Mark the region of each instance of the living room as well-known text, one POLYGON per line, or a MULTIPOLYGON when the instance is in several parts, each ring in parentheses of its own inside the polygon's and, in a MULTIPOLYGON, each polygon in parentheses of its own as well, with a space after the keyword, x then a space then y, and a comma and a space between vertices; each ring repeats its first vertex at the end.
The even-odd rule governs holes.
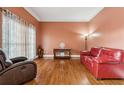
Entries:
MULTIPOLYGON (((36 40, 33 36, 29 38, 34 42, 30 42, 37 45, 31 46, 34 48, 29 48, 30 50, 27 49, 28 51, 24 53, 22 51, 26 48, 17 48, 20 46, 13 46, 8 44, 7 39, 12 39, 8 41, 13 44, 13 39, 15 39, 11 37, 14 35, 18 45, 19 40, 23 41, 23 37, 17 38, 16 35, 18 36, 18 32, 12 32, 16 34, 7 34, 5 35, 3 34, 7 29, 3 28, 3 27, 7 26, 6 22, 3 22, 4 24, 1 25, 1 30, 0 32, 2 33, 0 46, 5 50, 7 55, 10 58, 21 56, 25 56, 29 58, 30 59, 38 57, 38 50, 39 46, 43 51, 40 55, 44 58, 36 59, 37 69, 38 70, 37 73, 36 80, 34 77, 34 80, 30 82, 26 83, 27 84, 39 84, 82 84, 86 85, 93 84, 123 84, 124 80, 119 80, 123 78, 124 77, 112 76, 107 76, 108 80, 103 80, 106 78, 105 77, 101 78, 102 80, 97 80, 97 78, 93 77, 87 70, 87 67, 81 67, 86 69, 81 71, 82 75, 78 76, 70 73, 68 73, 66 78, 69 77, 68 79, 74 75, 76 77, 81 77, 84 75, 86 79, 87 80, 83 83, 81 78, 77 78, 77 79, 74 83, 73 79, 76 79, 72 77, 72 81, 63 81, 65 80, 64 76, 61 80, 49 81, 53 78, 54 79, 54 75, 60 75, 56 78, 61 78, 60 74, 65 74, 66 71, 70 70, 68 65, 72 62, 73 65, 76 65, 75 63, 73 64, 73 62, 77 62, 78 65, 83 65, 78 63, 80 63, 81 51, 89 51, 94 47, 100 47, 118 49, 123 50, 123 21, 121 16, 120 18, 120 13, 122 17, 123 15, 124 8, 119 8, 115 7, 109 8, 97 7, 91 8, 93 7, 73 8, 60 8, 62 7, 56 8, 49 8, 37 7, 39 8, 31 7, 26 8, 20 7, 5 7, 1 8, 1 24, 3 20, 7 21, 7 23, 9 19, 5 19, 4 15, 5 13, 5 17, 9 12, 17 16, 18 16, 29 23, 33 24, 36 28, 36 40), (71 54, 70 52, 71 60, 63 60, 63 50, 61 54, 62 58, 58 59, 54 59, 54 52, 53 54, 54 49, 70 49, 71 54), (35 11, 42 11, 38 14, 43 14, 42 18, 43 17, 45 17, 42 21, 38 21, 38 19, 36 16, 37 12, 35 11), (71 11, 69 10, 73 10, 71 14, 77 12, 77 20, 74 15, 69 19, 69 14, 64 15, 65 13, 71 11), (56 72, 54 70, 62 70, 64 65, 66 69, 66 70, 62 72, 56 72), (48 66, 44 68, 45 65, 47 65, 52 62, 54 62, 52 67, 48 66), (52 75, 47 82, 47 80, 42 81, 42 79, 48 78, 49 75, 52 75), (86 71, 86 73, 89 73, 90 77, 88 77, 82 72, 86 71), (81 15, 80 11, 87 11, 87 15, 86 13, 81 15), (116 81, 110 78, 121 78, 116 81), (59 11, 58 14, 58 20, 57 18, 55 12, 59 11), (55 68, 57 65, 60 66, 59 69, 55 68), (83 17, 78 16, 78 11, 81 16, 84 15, 83 17), (49 17, 48 13, 50 13, 51 11, 51 17, 49 17), (14 52, 11 51, 15 50, 19 52, 18 53, 14 52), (54 73, 48 71, 52 69, 54 73), (85 18, 89 13, 89 17, 85 18), (88 78, 92 78, 91 81, 88 78), (95 80, 95 82, 91 82, 93 80, 95 80), (31 13, 34 9, 34 14, 33 12, 31 13), (80 21, 81 19, 85 21, 80 21), (42 68, 43 70, 45 72, 42 72, 42 68), (5 40, 2 37, 4 36, 5 40), (42 73, 46 73, 47 74, 42 74, 42 73), (35 56, 35 52, 37 52, 36 54, 35 56), (6 46, 9 45, 10 47, 6 46), (115 43, 112 42, 114 41, 115 43), (20 49, 21 51, 18 50, 20 49), (25 55, 28 54, 30 55, 25 55), (40 65, 41 67, 38 66, 40 65)), ((73 71, 78 70, 72 66, 72 67, 73 71)), ((20 34, 25 35, 23 31, 22 33, 19 33, 20 34)), ((9 29, 9 27, 8 30, 13 31, 13 30, 9 29)), ((81 69, 77 71, 78 73, 81 69)), ((11 21, 10 23, 9 25, 11 25, 11 21)), ((28 34, 30 33, 29 31, 28 34)), ((24 44, 23 47, 25 46, 24 44)))
MULTIPOLYGON (((12 64, 6 62, 5 66, 1 71, 1 72, 5 70, 18 63, 19 64, 18 60, 22 62, 26 60, 33 60, 32 72, 28 71, 29 68, 23 67, 24 63, 22 65, 22 69, 28 69, 24 73, 29 73, 30 77, 17 81, 12 78, 12 81, 9 77, 10 74, 7 74, 7 77, 2 77, 0 82, 3 84, 37 84, 64 85, 81 85, 79 84, 85 85, 108 84, 106 85, 113 84, 124 84, 123 77, 123 64, 119 64, 123 62, 123 52, 124 48, 123 41, 123 25, 124 21, 122 20, 124 8, 112 7, 79 7, 81 8, 71 7, 67 8, 67 7, 24 7, 1 7, 0 19, 2 24, 1 23, 0 38, 0 46, 5 53, 11 61, 12 64), (101 64, 98 64, 99 62, 103 63, 108 66, 101 67, 101 64), (104 53, 102 59, 102 56, 98 57, 104 53), (91 52, 85 52, 89 50, 91 52), (98 60, 95 62, 94 64, 94 60, 98 60), (95 67, 95 65, 100 65, 98 66, 95 67), (59 55, 58 57, 55 55, 59 55), (93 55, 93 57, 89 56, 93 55), (112 68, 118 69, 116 70, 112 68), (12 58, 17 57, 14 59, 12 58)), ((8 73, 16 73, 14 72, 8 71, 8 73)), ((18 75, 15 74, 15 77, 19 78, 18 75)))
MULTIPOLYGON (((22 84, 29 85, 124 85, 124 77, 123 73, 124 69, 123 64, 123 53, 124 49, 123 40, 124 39, 123 35, 124 23, 123 19, 124 13, 124 8, 122 7, 62 7, 0 7, 0 22, 2 23, 0 26, 0 46, 1 50, 0 51, 4 51, 6 55, 6 60, 0 56, 1 65, 0 70, 1 75, 0 80, 0 84, 11 85, 15 84, 18 85, 22 84), (59 56, 59 58, 56 58, 56 51, 59 56), (22 77, 18 76, 22 73, 22 77), (10 59, 8 62, 8 58, 10 59)), ((0 52, 0 55, 3 55, 2 52, 0 52)))

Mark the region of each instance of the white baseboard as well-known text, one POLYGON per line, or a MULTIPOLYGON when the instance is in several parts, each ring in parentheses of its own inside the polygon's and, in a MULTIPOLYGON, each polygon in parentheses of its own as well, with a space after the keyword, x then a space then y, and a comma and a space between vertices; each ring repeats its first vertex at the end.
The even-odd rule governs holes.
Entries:
POLYGON ((54 55, 43 55, 43 57, 54 57, 54 55))
MULTIPOLYGON (((80 58, 80 55, 71 55, 72 58, 80 58)), ((50 58, 55 56, 53 55, 44 55, 44 57, 49 57, 47 58, 51 57, 50 58)))
POLYGON ((80 55, 71 55, 72 59, 73 57, 80 58, 80 55))

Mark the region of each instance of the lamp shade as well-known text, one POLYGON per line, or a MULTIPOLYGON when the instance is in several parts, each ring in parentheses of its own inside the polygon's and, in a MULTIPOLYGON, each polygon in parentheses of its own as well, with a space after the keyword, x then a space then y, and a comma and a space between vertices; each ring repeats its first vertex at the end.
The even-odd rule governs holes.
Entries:
POLYGON ((65 43, 63 42, 62 41, 59 45, 60 48, 63 49, 65 48, 65 43))

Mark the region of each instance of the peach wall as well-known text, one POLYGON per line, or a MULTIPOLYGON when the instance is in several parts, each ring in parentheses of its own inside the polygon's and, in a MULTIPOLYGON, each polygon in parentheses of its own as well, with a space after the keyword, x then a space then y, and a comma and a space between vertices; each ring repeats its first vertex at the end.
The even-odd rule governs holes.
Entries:
MULTIPOLYGON (((36 43, 37 43, 37 47, 39 45, 39 37, 41 37, 39 36, 40 35, 39 33, 40 33, 40 29, 39 29, 39 22, 23 8, 21 7, 4 7, 6 9, 10 10, 13 13, 19 16, 28 22, 33 24, 36 28, 37 31, 36 31, 36 40, 37 40, 36 43)), ((1 47, 1 42, 0 42, 0 47, 1 47)), ((0 20, 1 23, 1 20, 0 20)), ((0 41, 2 41, 0 40, 0 41)), ((1 31, 0 31, 1 32, 1 31)))
POLYGON ((113 8, 104 8, 95 18, 90 21, 89 27, 89 31, 95 31, 95 33, 99 33, 99 36, 89 40, 89 48, 90 48, 94 46, 99 46, 110 47, 115 48, 124 49, 124 8, 117 8, 111 7, 113 8))
POLYGON ((72 54, 79 54, 80 51, 84 49, 84 44, 83 46, 84 42, 83 39, 79 36, 82 36, 80 35, 87 32, 88 30, 88 23, 78 22, 42 22, 40 23, 41 35, 41 39, 40 44, 41 42, 43 49, 44 47, 45 53, 46 54, 53 54, 53 49, 55 48, 59 48, 59 44, 60 42, 64 42, 66 44, 66 48, 71 48, 72 50, 72 54))
MULTIPOLYGON (((23 8, 19 7, 18 8, 14 7, 10 7, 6 9, 8 9, 14 13, 19 16, 36 26, 37 30, 37 46, 41 44, 44 49, 46 54, 52 54, 53 49, 59 47, 59 43, 61 42, 65 42, 66 46, 66 48, 72 48, 73 54, 79 54, 80 51, 84 49, 84 39, 82 39, 80 38, 81 34, 85 33, 88 31, 94 31, 100 35, 98 36, 93 38, 89 38, 88 41, 88 45, 89 49, 94 46, 100 46, 116 48, 124 49, 124 42, 123 44, 124 38, 124 8, 115 8, 113 7, 109 8, 105 8, 95 17, 88 23, 84 22, 39 22, 23 8)), ((1 24, 0 26, 0 36, 2 30, 1 29, 1 24)), ((0 48, 1 46, 1 36, 0 37, 0 48)), ((1 21, 1 15, 0 17, 0 23, 1 21)))

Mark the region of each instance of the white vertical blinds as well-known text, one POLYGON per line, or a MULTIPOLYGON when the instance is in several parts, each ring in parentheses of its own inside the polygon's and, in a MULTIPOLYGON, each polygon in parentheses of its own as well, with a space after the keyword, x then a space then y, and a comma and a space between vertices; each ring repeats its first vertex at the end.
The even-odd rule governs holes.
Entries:
POLYGON ((20 56, 25 56, 29 58, 34 58, 36 55, 36 28, 31 24, 29 24, 22 19, 17 16, 13 14, 9 11, 8 12, 7 10, 2 12, 2 47, 4 51, 5 51, 9 58, 20 56))

